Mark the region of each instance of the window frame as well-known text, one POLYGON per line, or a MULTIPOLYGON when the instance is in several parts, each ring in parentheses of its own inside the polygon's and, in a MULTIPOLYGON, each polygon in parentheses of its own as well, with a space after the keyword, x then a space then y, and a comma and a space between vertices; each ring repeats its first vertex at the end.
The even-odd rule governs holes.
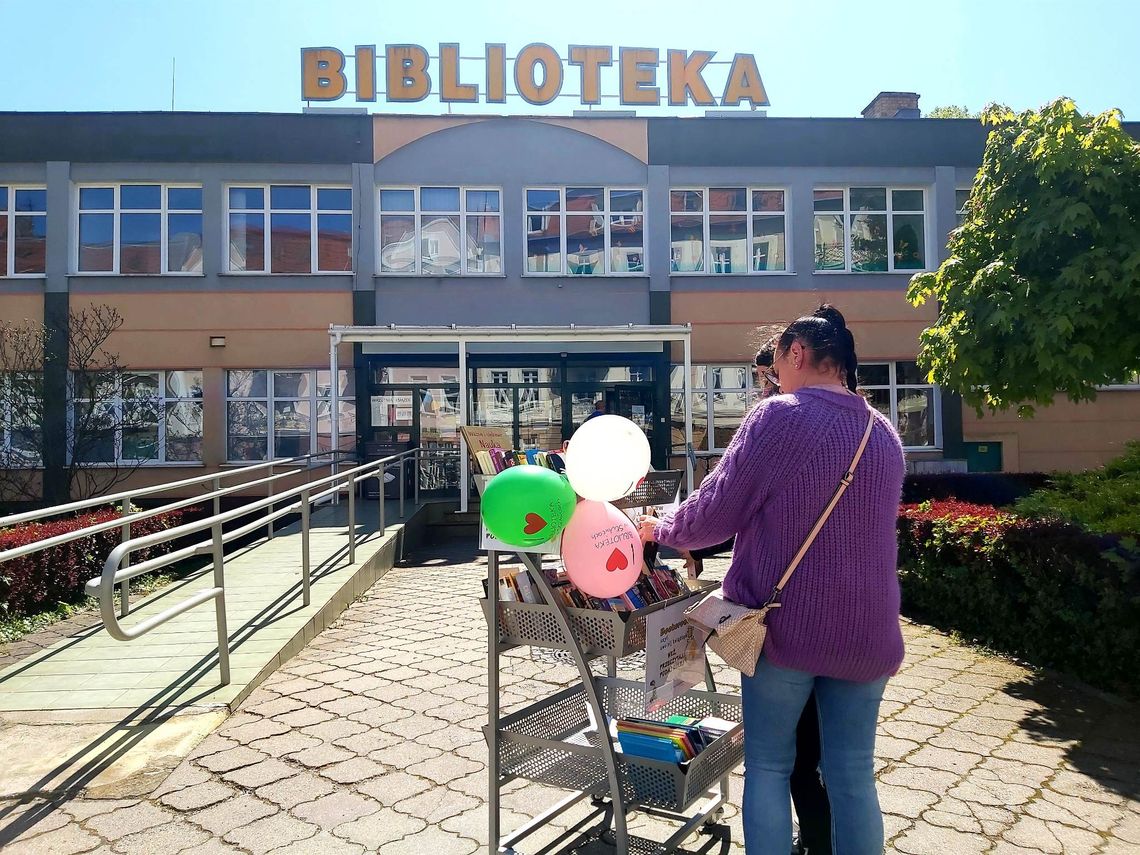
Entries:
POLYGON ((970 195, 972 192, 972 187, 955 187, 955 211, 956 223, 955 228, 959 228, 964 224, 970 195), (957 195, 963 191, 967 194, 966 199, 960 207, 957 203, 957 195))
POLYGON ((279 181, 263 182, 227 181, 222 188, 224 203, 224 232, 222 270, 224 275, 241 276, 352 276, 355 272, 357 256, 355 194, 351 184, 279 181), (272 217, 273 213, 286 214, 308 213, 310 220, 310 270, 306 272, 272 272, 272 217), (231 267, 231 217, 232 213, 247 214, 261 214, 264 219, 264 264, 262 270, 236 270, 231 267), (346 215, 350 216, 350 270, 331 270, 319 269, 319 217, 323 214, 346 215), (273 208, 270 189, 275 186, 302 186, 310 188, 309 209, 273 208), (231 208, 230 191, 235 188, 263 190, 263 204, 261 208, 231 208), (348 210, 318 208, 320 190, 348 190, 352 200, 348 210))
POLYGON ((437 184, 410 185, 386 183, 375 187, 374 197, 376 214, 376 248, 375 275, 385 277, 443 278, 462 277, 506 277, 506 272, 503 233, 503 205, 504 195, 503 188, 489 185, 437 184), (497 217, 499 221, 499 258, 500 268, 499 272, 469 271, 465 245, 460 255, 460 271, 456 273, 423 273, 422 232, 422 219, 424 215, 459 216, 461 235, 466 238, 468 217, 497 217), (381 219, 386 213, 395 216, 413 216, 413 245, 414 271, 405 271, 383 271, 383 244, 381 219), (421 192, 423 188, 457 188, 459 195, 459 211, 422 211, 421 192), (467 212, 467 192, 496 192, 499 199, 499 210, 492 212, 467 212), (384 211, 381 206, 381 193, 387 191, 409 191, 413 193, 413 209, 409 211, 384 211))
POLYGON ((897 382, 897 367, 900 362, 911 362, 914 360, 860 360, 859 369, 875 366, 888 366, 889 380, 888 385, 878 384, 859 384, 859 391, 886 390, 889 396, 890 406, 889 420, 898 432, 898 399, 900 391, 913 390, 931 390, 931 417, 934 421, 934 445, 904 445, 903 450, 907 452, 935 452, 943 450, 943 433, 941 395, 941 387, 934 383, 917 384, 897 382))
POLYGON ((844 250, 844 269, 820 269, 813 264, 812 275, 914 275, 932 270, 930 266, 932 257, 929 221, 929 194, 927 186, 865 183, 839 186, 832 184, 812 185, 812 235, 813 259, 815 254, 815 220, 817 216, 841 215, 843 220, 844 250), (922 193, 922 211, 897 211, 900 216, 923 216, 923 231, 922 242, 924 267, 896 269, 894 258, 893 195, 897 191, 917 191, 922 193), (851 217, 860 213, 886 216, 887 269, 882 271, 862 271, 852 269, 852 250, 851 217), (850 189, 877 189, 881 187, 886 193, 886 210, 852 210, 850 202, 850 189), (843 211, 816 211, 814 193, 840 190, 843 194, 843 211))
POLYGON ((593 184, 576 183, 561 185, 525 185, 522 189, 523 243, 522 276, 540 278, 561 277, 590 280, 608 277, 635 278, 648 277, 650 273, 648 250, 648 218, 647 201, 648 191, 646 187, 622 184, 593 184), (600 217, 603 221, 603 273, 576 274, 569 271, 567 243, 567 216, 600 217), (531 216, 558 216, 560 228, 560 271, 532 271, 528 270, 529 248, 529 220, 531 216), (639 216, 642 221, 642 261, 640 270, 612 271, 612 218, 626 215, 639 216), (568 212, 565 192, 569 190, 602 189, 603 210, 587 212, 568 212), (532 191, 559 192, 559 211, 546 213, 529 210, 527 200, 527 193, 532 191), (642 193, 642 211, 616 211, 612 209, 611 192, 634 191, 642 193))
POLYGON ((749 184, 737 185, 728 183, 721 185, 698 186, 694 185, 670 186, 667 210, 670 245, 670 276, 779 276, 796 275, 793 266, 792 237, 789 227, 791 195, 788 187, 749 184), (674 216, 691 215, 699 212, 674 212, 671 207, 671 196, 672 192, 701 192, 703 200, 702 214, 702 257, 703 269, 694 271, 672 270, 672 221, 674 216), (712 269, 711 216, 722 216, 742 213, 746 219, 746 244, 748 248, 748 269, 741 271, 717 272, 712 269), (785 270, 754 270, 753 242, 755 238, 754 221, 755 216, 782 216, 784 223, 784 244, 785 270), (711 193, 712 189, 741 189, 745 192, 746 204, 744 211, 711 211, 711 193), (783 208, 781 212, 753 210, 753 192, 781 192, 783 196, 783 208))
MULTIPOLYGON (((205 450, 205 386, 204 369, 198 368, 174 369, 138 369, 130 368, 114 372, 115 393, 111 405, 114 409, 115 430, 114 445, 114 461, 82 461, 78 465, 89 467, 205 467, 204 454, 200 454, 200 460, 167 460, 167 404, 196 403, 201 407, 203 415, 202 423, 201 450, 205 450), (152 459, 123 458, 124 411, 126 402, 132 400, 123 398, 123 379, 129 375, 158 375, 158 393, 154 400, 157 413, 157 456, 152 459), (185 372, 203 374, 202 397, 167 396, 167 374, 185 372)), ((70 459, 73 451, 74 421, 74 409, 77 404, 91 399, 76 397, 75 376, 73 372, 68 373, 67 414, 68 445, 67 455, 70 459)))
POLYGON ((32 184, 0 182, 0 186, 7 189, 8 196, 6 206, 0 209, 0 218, 6 221, 6 246, 4 264, 4 273, 0 275, 0 279, 43 279, 46 275, 47 244, 46 223, 47 211, 46 184, 32 184), (15 221, 18 216, 33 217, 43 217, 45 221, 45 271, 26 273, 18 273, 14 272, 15 260, 15 221), (45 195, 44 210, 21 212, 15 208, 17 191, 43 191, 45 195))
POLYGON ((43 424, 35 426, 38 437, 35 451, 29 453, 20 448, 13 449, 12 438, 16 430, 12 397, 7 391, 5 387, 12 382, 12 373, 39 376, 37 394, 41 399, 38 403, 39 413, 42 417, 43 371, 24 372, 0 371, 0 390, 4 390, 0 398, 0 458, 4 465, 19 469, 43 469, 42 451, 43 447, 43 424), (12 455, 19 455, 22 459, 17 463, 12 455))
MULTIPOLYGON (((324 451, 317 449, 320 435, 318 428, 322 415, 321 405, 332 406, 331 384, 326 395, 321 393, 323 387, 319 380, 319 374, 328 368, 275 367, 271 368, 227 368, 224 374, 224 418, 225 466, 241 466, 261 462, 290 460, 290 456, 276 456, 275 449, 277 436, 275 422, 275 405, 279 402, 307 401, 309 405, 309 454, 316 456, 330 454, 332 450, 324 451), (266 444, 267 456, 261 459, 236 459, 230 457, 229 406, 231 402, 245 402, 264 403, 266 410, 266 444), (230 392, 229 375, 234 372, 266 372, 266 392, 264 396, 233 396, 230 392), (299 397, 292 395, 276 396, 275 373, 303 373, 309 375, 309 393, 307 397, 299 397)), ((350 388, 354 380, 353 369, 338 369, 338 374, 344 374, 346 379, 346 390, 337 396, 340 407, 351 406, 355 415, 355 391, 350 388)), ((355 442, 355 438, 342 432, 339 437, 342 443, 349 441, 355 442)))
POLYGON ((205 249, 205 184, 190 182, 139 181, 88 181, 72 183, 72 216, 71 220, 73 251, 69 254, 71 271, 68 275, 81 277, 100 276, 151 277, 157 276, 205 277, 204 253, 205 249), (125 214, 158 214, 160 221, 160 264, 158 273, 121 273, 121 216, 125 214), (196 214, 202 217, 202 269, 195 271, 169 271, 169 218, 171 214, 196 214), (112 269, 108 271, 80 270, 80 222, 83 214, 109 214, 113 217, 112 260, 112 269), (156 209, 123 209, 121 205, 121 188, 125 186, 158 186, 160 190, 160 207, 156 209), (84 211, 80 209, 81 189, 112 189, 114 196, 113 209, 93 209, 84 211), (203 195, 201 208, 196 209, 170 209, 168 193, 172 189, 198 189, 203 195))
MULTIPOLYGON (((741 416, 741 423, 758 399, 758 391, 751 375, 752 363, 729 363, 693 363, 690 368, 694 374, 699 370, 703 370, 704 382, 699 386, 694 382, 690 382, 690 392, 694 399, 692 411, 694 427, 703 423, 706 431, 705 435, 708 441, 708 448, 693 450, 697 456, 720 456, 727 450, 728 444, 721 446, 716 444, 715 403, 714 396, 719 393, 745 394, 744 410, 741 416), (719 370, 743 371, 744 383, 743 387, 717 387, 709 385, 714 372, 719 370), (702 414, 694 401, 698 395, 705 395, 705 406, 702 414)), ((670 377, 670 398, 677 394, 684 395, 684 388, 674 388, 670 377)), ((685 450, 674 447, 670 450, 673 455, 683 454, 685 450)), ((683 369, 683 365, 673 364, 672 369, 683 369)), ((670 404, 670 415, 672 418, 672 404, 670 404)))

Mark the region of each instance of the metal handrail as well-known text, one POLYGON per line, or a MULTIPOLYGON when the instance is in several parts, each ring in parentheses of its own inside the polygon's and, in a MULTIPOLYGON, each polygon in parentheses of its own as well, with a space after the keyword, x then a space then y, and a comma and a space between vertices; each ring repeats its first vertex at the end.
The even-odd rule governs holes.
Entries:
MULTIPOLYGON (((225 610, 224 543, 268 525, 281 516, 300 511, 302 543, 302 600, 305 607, 311 603, 309 539, 311 506, 324 498, 337 497, 347 488, 348 510, 348 564, 355 563, 356 531, 355 485, 361 481, 376 476, 380 481, 379 532, 386 531, 383 486, 383 475, 394 463, 399 469, 399 512, 404 517, 405 483, 404 466, 411 461, 417 469, 416 494, 418 498, 418 466, 422 449, 418 447, 345 470, 225 512, 217 511, 210 517, 151 534, 125 540, 114 548, 106 559, 101 575, 87 582, 87 591, 98 596, 103 623, 109 634, 119 641, 135 640, 175 617, 211 600, 215 602, 221 684, 226 686, 230 680, 228 635, 225 610), (124 585, 134 576, 169 565, 189 556, 212 554, 214 585, 129 628, 122 626, 114 608, 114 587, 124 585), (129 564, 130 553, 206 530, 211 532, 209 539, 182 549, 133 565, 129 564), (225 532, 225 524, 262 510, 267 512, 253 521, 225 532)), ((199 501, 216 499, 236 488, 228 487, 197 497, 199 501)), ((282 476, 271 476, 265 482, 282 476)))

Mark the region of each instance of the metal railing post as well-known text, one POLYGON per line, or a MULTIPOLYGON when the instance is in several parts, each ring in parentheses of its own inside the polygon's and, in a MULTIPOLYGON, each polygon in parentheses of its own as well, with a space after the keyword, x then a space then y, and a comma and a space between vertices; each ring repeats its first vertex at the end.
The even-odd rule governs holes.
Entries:
MULTIPOLYGON (((215 495, 213 499, 213 514, 216 516, 221 513, 221 496, 215 495)), ((221 489, 221 477, 219 476, 213 478, 212 485, 212 491, 216 493, 221 489)))
POLYGON ((406 478, 405 467, 406 457, 400 457, 399 462, 399 515, 402 520, 405 516, 405 476, 406 478))
POLYGON ((213 570, 214 584, 220 591, 215 601, 219 664, 221 685, 228 685, 230 681, 230 670, 227 619, 225 603, 224 558, 223 525, 219 522, 211 526, 212 538, 213 570))
MULTIPOLYGON (((274 522, 271 517, 267 526, 267 539, 273 539, 274 535, 274 522)), ((267 485, 267 497, 272 498, 274 494, 274 481, 270 480, 267 485)), ((270 465, 268 469, 270 479, 274 474, 274 466, 270 465)), ((273 504, 271 501, 267 509, 271 516, 273 509, 273 504)))
POLYGON ((310 555, 309 551, 310 539, 310 493, 308 489, 301 492, 301 516, 302 538, 301 548, 302 554, 302 579, 303 605, 307 607, 311 602, 310 581, 310 555))
POLYGON ((379 533, 382 537, 386 529, 385 511, 386 505, 386 486, 384 480, 387 467, 382 461, 377 468, 377 478, 379 486, 379 533))
POLYGON ((347 513, 348 517, 348 560, 350 565, 355 564, 356 527, 355 500, 356 485, 354 479, 350 476, 348 483, 348 509, 347 513))
POLYGON ((419 503, 420 489, 420 482, 422 475, 422 470, 423 462, 420 450, 418 446, 413 453, 413 466, 414 488, 413 496, 414 500, 414 506, 418 507, 419 503))
MULTIPOLYGON (((124 580, 120 585, 120 618, 125 618, 129 613, 129 580, 124 580)), ((131 496, 124 497, 121 506, 122 516, 129 517, 131 513, 131 496)), ((126 543, 131 537, 131 525, 129 521, 122 526, 121 533, 121 542, 126 543)), ((130 552, 124 556, 122 567, 130 567, 130 552)))

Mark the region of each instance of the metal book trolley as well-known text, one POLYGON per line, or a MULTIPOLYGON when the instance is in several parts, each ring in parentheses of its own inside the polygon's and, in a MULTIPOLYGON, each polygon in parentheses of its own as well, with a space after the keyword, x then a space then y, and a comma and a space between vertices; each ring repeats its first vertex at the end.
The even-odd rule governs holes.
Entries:
MULTIPOLYGON (((706 691, 691 690, 652 714, 645 711, 645 683, 616 678, 617 660, 645 650, 647 614, 719 587, 713 581, 668 600, 629 613, 565 607, 542 570, 542 555, 517 552, 544 604, 500 601, 497 585, 502 558, 512 553, 488 550, 487 598, 482 601, 489 628, 488 664, 489 724, 484 728, 489 747, 489 852, 519 855, 513 846, 587 797, 596 805, 612 804, 612 825, 601 837, 619 853, 668 853, 701 827, 719 820, 728 797, 728 776, 744 759, 741 698, 716 692, 711 670, 705 661, 706 691), (624 755, 610 737, 607 718, 635 717, 662 720, 677 714, 695 717, 716 716, 738 724, 685 764, 624 755), (501 652, 520 645, 567 651, 580 673, 579 683, 500 718, 499 663, 501 652), (500 788, 514 779, 524 779, 571 791, 569 795, 518 829, 500 836, 500 788), (629 836, 626 813, 636 809, 683 823, 667 841, 655 842, 629 836), (607 677, 594 674, 590 662, 604 657, 607 677)), ((613 504, 624 509, 668 503, 675 496, 681 475, 680 471, 651 472, 632 494, 613 504)))

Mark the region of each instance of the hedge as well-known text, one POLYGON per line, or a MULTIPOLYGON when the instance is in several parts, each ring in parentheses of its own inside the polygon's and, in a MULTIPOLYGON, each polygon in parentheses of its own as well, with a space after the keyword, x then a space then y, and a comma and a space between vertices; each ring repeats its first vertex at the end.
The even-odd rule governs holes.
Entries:
POLYGON ((1042 489, 1051 483, 1054 476, 1038 473, 926 473, 908 475, 904 481, 903 502, 910 503, 955 499, 973 503, 997 506, 1007 506, 1035 490, 1042 489))
MULTIPOLYGON (((103 564, 110 552, 121 540, 121 528, 115 527, 74 541, 0 564, 0 611, 15 615, 26 615, 52 608, 61 602, 77 602, 83 599, 85 583, 102 572, 103 564)), ((62 520, 16 526, 0 531, 0 550, 7 550, 107 521, 118 519, 121 514, 114 510, 105 510, 62 520)), ((179 510, 132 522, 132 536, 140 536, 175 527, 183 521, 186 512, 179 510)), ((136 563, 169 551, 170 543, 138 551, 131 556, 136 563)))
POLYGON ((1132 697, 1140 693, 1140 679, 1136 665, 1140 660, 1140 552, 1134 539, 1097 534, 1059 519, 1028 519, 990 507, 958 502, 933 502, 903 507, 898 518, 899 568, 904 610, 911 615, 1031 662, 1071 673, 1091 684, 1132 697))

